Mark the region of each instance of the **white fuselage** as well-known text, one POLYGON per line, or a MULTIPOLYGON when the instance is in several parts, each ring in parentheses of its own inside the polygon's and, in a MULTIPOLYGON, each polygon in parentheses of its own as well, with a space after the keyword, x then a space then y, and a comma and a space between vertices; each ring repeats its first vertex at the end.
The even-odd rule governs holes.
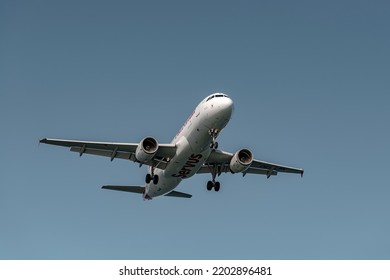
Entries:
POLYGON ((145 186, 145 190, 144 197, 151 198, 168 193, 177 187, 181 180, 194 176, 209 156, 212 150, 209 145, 212 141, 211 130, 219 132, 226 126, 232 116, 233 108, 233 101, 227 96, 223 94, 213 94, 206 98, 199 104, 172 141, 176 146, 176 153, 170 160, 164 171, 158 167, 154 168, 154 174, 159 176, 158 185, 151 182, 145 186))

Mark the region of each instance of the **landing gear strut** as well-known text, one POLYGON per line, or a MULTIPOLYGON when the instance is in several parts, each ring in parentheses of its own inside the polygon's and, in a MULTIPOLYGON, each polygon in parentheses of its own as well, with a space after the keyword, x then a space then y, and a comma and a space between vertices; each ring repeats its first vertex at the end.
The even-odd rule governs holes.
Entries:
POLYGON ((218 130, 216 129, 210 129, 209 133, 212 139, 212 140, 210 144, 210 148, 215 149, 219 148, 218 147, 218 142, 216 142, 216 138, 218 134, 218 130))

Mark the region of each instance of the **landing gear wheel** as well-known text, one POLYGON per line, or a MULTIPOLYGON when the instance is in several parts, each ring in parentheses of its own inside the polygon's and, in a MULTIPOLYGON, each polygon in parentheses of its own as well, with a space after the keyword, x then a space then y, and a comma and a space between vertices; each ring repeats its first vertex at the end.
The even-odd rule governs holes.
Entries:
POLYGON ((149 184, 150 183, 152 178, 150 174, 148 174, 150 173, 146 174, 146 176, 145 180, 146 184, 149 184))
POLYGON ((218 142, 213 142, 215 143, 211 142, 210 144, 210 148, 215 149, 219 148, 218 147, 218 142))
POLYGON ((217 193, 220 189, 220 183, 219 182, 215 182, 214 187, 214 188, 217 193))
POLYGON ((210 181, 208 181, 207 184, 207 190, 210 191, 212 190, 214 184, 210 181))
POLYGON ((158 175, 154 175, 153 178, 153 184, 157 185, 159 180, 159 176, 158 175))

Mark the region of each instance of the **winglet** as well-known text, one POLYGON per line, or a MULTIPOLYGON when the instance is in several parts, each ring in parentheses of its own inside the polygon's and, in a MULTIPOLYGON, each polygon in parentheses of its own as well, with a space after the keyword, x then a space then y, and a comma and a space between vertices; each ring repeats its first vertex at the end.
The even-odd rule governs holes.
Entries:
POLYGON ((302 168, 301 173, 301 179, 303 177, 304 171, 302 168))

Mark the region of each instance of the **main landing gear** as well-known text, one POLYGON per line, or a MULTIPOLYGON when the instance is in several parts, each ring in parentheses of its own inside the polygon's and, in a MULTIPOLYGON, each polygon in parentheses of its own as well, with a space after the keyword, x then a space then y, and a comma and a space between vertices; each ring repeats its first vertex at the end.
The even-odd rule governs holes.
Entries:
POLYGON ((207 184, 207 190, 210 191, 212 190, 213 187, 214 189, 217 193, 220 189, 220 182, 216 181, 208 181, 207 184))
POLYGON ((210 144, 210 148, 215 149, 219 148, 218 147, 218 142, 216 142, 216 138, 217 136, 219 131, 216 129, 210 129, 209 133, 212 139, 211 143, 210 144))
POLYGON ((217 165, 216 165, 209 166, 212 177, 212 180, 207 182, 207 190, 210 191, 214 188, 214 189, 217 193, 220 189, 220 182, 216 181, 215 178, 221 174, 221 167, 217 165))
POLYGON ((146 174, 146 176, 145 180, 146 184, 149 184, 152 180, 153 182, 153 184, 157 185, 159 180, 159 176, 154 174, 154 170, 152 168, 152 174, 146 174))

